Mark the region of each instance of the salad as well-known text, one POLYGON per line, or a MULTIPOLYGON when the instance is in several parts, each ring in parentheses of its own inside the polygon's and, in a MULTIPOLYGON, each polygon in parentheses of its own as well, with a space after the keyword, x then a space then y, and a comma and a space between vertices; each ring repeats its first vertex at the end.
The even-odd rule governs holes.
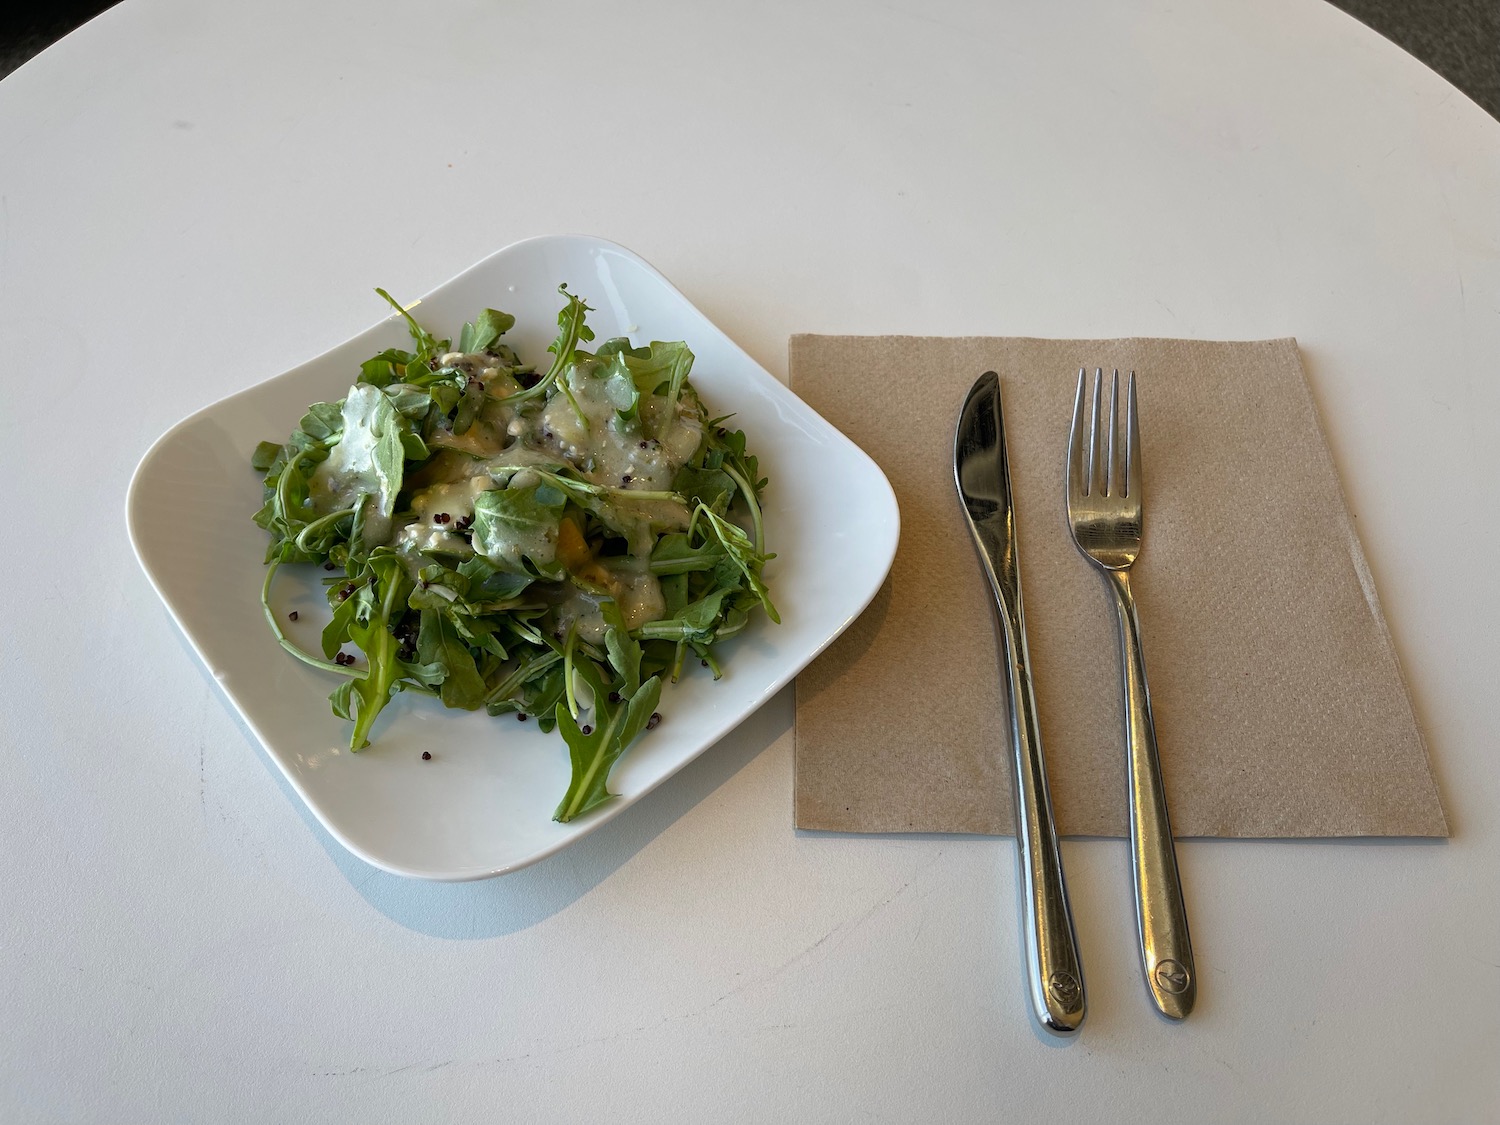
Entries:
POLYGON ((608 773, 639 735, 658 724, 661 686, 694 661, 721 677, 716 645, 742 632, 757 610, 780 622, 761 572, 767 560, 761 504, 765 481, 742 433, 711 417, 688 379, 694 356, 685 343, 609 339, 590 352, 589 307, 564 286, 551 362, 544 372, 524 364, 503 338, 515 317, 486 308, 452 341, 435 337, 383 290, 376 290, 407 321, 411 350, 389 349, 364 362, 345 399, 313 404, 286 441, 260 443, 252 463, 264 476, 264 503, 254 520, 271 535, 261 604, 277 642, 300 660, 345 677, 330 696, 333 712, 352 723, 350 749, 367 747, 376 718, 397 691, 434 696, 445 706, 534 719, 543 730, 557 729, 568 749, 573 775, 553 817, 566 822, 609 800, 608 773), (288 562, 324 567, 331 618, 322 632, 320 655, 290 642, 269 602, 277 569, 288 562))

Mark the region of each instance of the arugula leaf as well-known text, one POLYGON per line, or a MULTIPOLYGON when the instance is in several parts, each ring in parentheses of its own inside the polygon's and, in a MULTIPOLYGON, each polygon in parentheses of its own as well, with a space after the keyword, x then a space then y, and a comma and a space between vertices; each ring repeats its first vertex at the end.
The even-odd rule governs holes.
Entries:
POLYGON ((610 704, 596 673, 584 671, 585 679, 592 678, 595 695, 595 722, 590 733, 586 735, 562 703, 554 708, 557 728, 568 746, 572 772, 570 784, 554 815, 555 820, 566 823, 608 801, 612 796, 607 787, 608 776, 614 764, 642 731, 659 703, 661 682, 657 676, 646 681, 629 699, 618 704, 610 704))
POLYGON ((483 705, 486 689, 469 649, 463 642, 448 611, 437 609, 422 609, 416 655, 421 662, 440 665, 445 672, 440 689, 440 696, 445 706, 473 711, 483 705))
POLYGON ((635 385, 642 395, 665 393, 668 408, 663 417, 668 420, 675 416, 674 408, 694 361, 694 355, 684 342, 653 341, 646 347, 615 346, 619 342, 611 340, 600 347, 598 354, 616 356, 617 360, 629 373, 635 385))
POLYGON ((320 402, 311 405, 299 424, 299 429, 314 440, 326 442, 342 433, 344 426, 341 403, 320 402))
POLYGON ((406 308, 399 303, 385 290, 377 287, 375 291, 406 321, 409 333, 417 346, 417 352, 407 361, 406 366, 416 363, 423 363, 446 351, 447 340, 440 341, 435 338, 414 319, 406 308))
POLYGON ((251 457, 252 467, 257 471, 264 473, 271 469, 277 458, 283 453, 283 446, 273 442, 261 441, 257 446, 251 457))
MULTIPOLYGON (((488 692, 486 699, 489 712, 493 714, 526 709, 527 700, 513 698, 528 685, 537 683, 563 660, 561 651, 550 649, 519 661, 514 669, 488 692)), ((564 689, 559 668, 558 689, 560 699, 564 689)))
POLYGON ((468 645, 482 654, 486 653, 500 661, 505 660, 509 655, 505 645, 498 635, 499 626, 485 617, 455 608, 451 613, 451 622, 459 637, 468 645))
POLYGON ((466 380, 459 399, 456 414, 451 424, 451 432, 456 436, 460 436, 467 432, 472 425, 485 401, 486 396, 483 384, 479 380, 466 380))
MULTIPOLYGON (((331 660, 350 639, 350 628, 362 598, 368 602, 372 597, 368 583, 363 583, 356 593, 341 599, 330 589, 330 599, 333 609, 332 617, 321 635, 321 645, 324 656, 331 660)), ((366 613, 371 607, 367 606, 366 613)))
POLYGON ((324 471, 331 476, 357 486, 347 489, 364 493, 370 506, 384 519, 390 519, 403 480, 405 453, 402 437, 405 428, 390 399, 380 389, 364 384, 358 384, 350 389, 341 411, 342 437, 329 455, 324 471))
POLYGON ((457 572, 469 580, 469 596, 489 601, 506 601, 516 598, 532 584, 533 576, 504 571, 481 554, 476 554, 459 565, 457 572))
POLYGON ((745 436, 742 431, 728 431, 717 425, 723 418, 711 422, 704 464, 707 469, 720 469, 732 479, 739 491, 752 518, 754 551, 764 554, 765 548, 763 517, 758 496, 768 482, 758 478, 758 463, 755 457, 747 453, 745 436))
POLYGON ((336 717, 349 721, 354 721, 354 709, 353 692, 356 681, 352 679, 342 681, 329 697, 331 708, 336 717))
POLYGON ((273 459, 264 479, 264 504, 252 519, 272 535, 265 559, 267 563, 321 561, 329 537, 321 536, 318 545, 299 545, 298 540, 308 528, 309 468, 326 455, 326 448, 319 444, 304 445, 288 456, 288 451, 295 442, 289 441, 273 459))
POLYGON ((769 597, 769 591, 761 577, 763 564, 774 556, 759 554, 745 532, 700 503, 693 518, 703 517, 733 566, 743 575, 750 590, 760 602, 771 620, 779 624, 781 619, 769 597))
POLYGON ((619 694, 627 699, 633 696, 641 685, 640 667, 643 655, 639 642, 630 636, 620 607, 614 599, 607 599, 601 605, 601 613, 606 623, 605 644, 608 662, 620 678, 619 694))
POLYGON ((676 616, 689 602, 689 578, 687 572, 666 574, 660 581, 668 619, 676 616))
POLYGON ((555 725, 554 711, 559 708, 565 709, 565 677, 561 665, 553 667, 543 675, 527 683, 521 693, 517 710, 534 715, 541 730, 545 733, 551 731, 555 725))
MULTIPOLYGON (((574 364, 579 341, 593 341, 594 333, 585 323, 586 312, 593 311, 582 299, 568 292, 566 283, 558 288, 568 301, 558 315, 559 334, 547 350, 555 357, 547 373, 534 386, 504 397, 498 401, 509 403, 548 395, 563 373, 574 364)), ((562 390, 571 397, 571 393, 564 383, 562 390)))
POLYGON ((721 615, 725 598, 734 592, 734 587, 720 586, 698 600, 682 608, 670 618, 646 623, 636 631, 641 638, 707 644, 717 639, 715 627, 721 615))
POLYGON ((615 337, 607 340, 596 349, 595 355, 602 358, 618 354, 622 354, 639 359, 650 359, 652 355, 650 346, 631 347, 628 337, 615 337))
POLYGON ((389 348, 361 364, 361 373, 358 382, 383 388, 401 380, 407 367, 412 363, 414 358, 411 353, 396 348, 389 348))
POLYGON ((474 322, 466 323, 460 335, 458 350, 464 353, 475 353, 485 351, 502 335, 513 327, 516 321, 514 316, 497 310, 487 308, 481 312, 474 322))
POLYGON ((637 419, 643 395, 626 369, 604 375, 604 394, 615 408, 615 425, 617 429, 627 429, 629 423, 637 419))
POLYGON ((721 469, 700 469, 685 465, 677 474, 673 481, 672 488, 692 504, 700 503, 716 511, 723 512, 728 499, 735 495, 737 487, 732 477, 721 469))
POLYGON ((397 412, 410 421, 420 424, 427 414, 432 398, 430 390, 405 384, 394 387, 388 387, 385 391, 397 412))
POLYGON ((556 561, 558 527, 567 498, 561 490, 544 480, 523 488, 491 489, 481 493, 474 501, 473 548, 500 569, 527 574, 522 560, 529 560, 539 574, 561 579, 561 567, 556 561))
POLYGON ((365 677, 353 682, 352 698, 354 725, 350 742, 351 750, 358 751, 369 744, 369 733, 377 716, 386 705, 402 673, 397 641, 391 630, 391 624, 404 608, 407 595, 412 584, 404 563, 399 556, 385 548, 376 548, 366 564, 368 573, 375 578, 374 596, 360 599, 348 629, 350 638, 365 655, 368 665, 365 677))
POLYGON ((727 557, 722 549, 712 546, 694 546, 688 535, 681 533, 670 533, 661 537, 653 550, 649 566, 651 573, 663 577, 675 575, 684 575, 690 572, 712 570, 727 557))

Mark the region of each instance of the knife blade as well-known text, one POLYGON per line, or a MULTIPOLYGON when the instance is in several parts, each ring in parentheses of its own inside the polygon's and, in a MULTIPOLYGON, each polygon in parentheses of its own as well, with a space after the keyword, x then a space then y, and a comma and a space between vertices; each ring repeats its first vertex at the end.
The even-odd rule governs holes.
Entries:
POLYGON ((1014 770, 1022 933, 1027 971, 1027 987, 1034 1016, 1043 1029, 1058 1036, 1077 1033, 1086 1013, 1084 982, 1060 859, 1033 692, 1022 602, 1016 531, 998 374, 990 370, 981 375, 966 396, 957 427, 954 450, 955 481, 968 526, 994 599, 996 622, 1006 667, 1014 770))

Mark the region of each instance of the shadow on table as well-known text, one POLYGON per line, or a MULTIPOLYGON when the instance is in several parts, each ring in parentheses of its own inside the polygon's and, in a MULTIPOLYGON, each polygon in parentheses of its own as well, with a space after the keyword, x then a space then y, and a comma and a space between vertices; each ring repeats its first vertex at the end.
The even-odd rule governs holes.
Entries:
POLYGON ((790 693, 786 690, 630 809, 550 858, 508 875, 470 883, 441 883, 398 877, 371 867, 348 852, 323 829, 268 758, 267 764, 329 855, 355 889, 376 909, 401 926, 434 937, 458 940, 491 938, 524 930, 558 913, 585 895, 763 752, 791 725, 790 693))
MULTIPOLYGON (((630 809, 553 856, 510 875, 466 883, 441 883, 393 875, 370 866, 350 853, 330 835, 291 786, 232 704, 218 691, 228 713, 293 808, 354 889, 375 909, 403 927, 434 937, 457 940, 492 938, 524 930, 554 915, 586 894, 774 743, 792 725, 792 693, 789 687, 630 809)), ((176 637, 207 682, 217 684, 180 633, 176 637)))

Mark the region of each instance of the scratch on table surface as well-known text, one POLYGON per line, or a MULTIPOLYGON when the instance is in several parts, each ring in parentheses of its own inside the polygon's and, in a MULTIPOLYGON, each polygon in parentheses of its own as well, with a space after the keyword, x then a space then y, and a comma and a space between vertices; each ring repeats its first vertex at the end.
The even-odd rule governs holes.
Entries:
POLYGON ((402 1073, 416 1070, 422 1073, 430 1073, 450 1066, 454 1060, 450 1059, 434 1063, 414 1062, 399 1066, 382 1068, 359 1066, 344 1070, 327 1070, 314 1072, 313 1077, 342 1078, 366 1075, 372 1079, 381 1079, 390 1078, 402 1073))
POLYGON ((1245 1076, 1224 1058, 1217 1053, 1208 1050, 1201 1046, 1196 1046, 1195 1050, 1197 1054, 1216 1063, 1243 1085, 1250 1085, 1245 1076))
POLYGON ((842 940, 868 920, 902 895, 912 884, 906 881, 901 887, 867 909, 855 918, 847 919, 830 929, 810 945, 766 974, 755 978, 731 989, 709 1004, 688 1015, 697 1015, 714 1007, 724 1000, 753 986, 775 980, 791 968, 810 957, 836 936, 842 940))
POLYGON ((594 1036, 540 1049, 536 1048, 470 1065, 500 1065, 560 1055, 625 1038, 652 1033, 667 1025, 695 1019, 732 998, 750 989, 776 980, 826 947, 832 948, 876 914, 900 897, 913 885, 908 881, 856 916, 844 920, 827 931, 801 950, 766 972, 757 975, 727 990, 708 1002, 684 1012, 665 1015, 653 1022, 599 1036, 594 1036))

